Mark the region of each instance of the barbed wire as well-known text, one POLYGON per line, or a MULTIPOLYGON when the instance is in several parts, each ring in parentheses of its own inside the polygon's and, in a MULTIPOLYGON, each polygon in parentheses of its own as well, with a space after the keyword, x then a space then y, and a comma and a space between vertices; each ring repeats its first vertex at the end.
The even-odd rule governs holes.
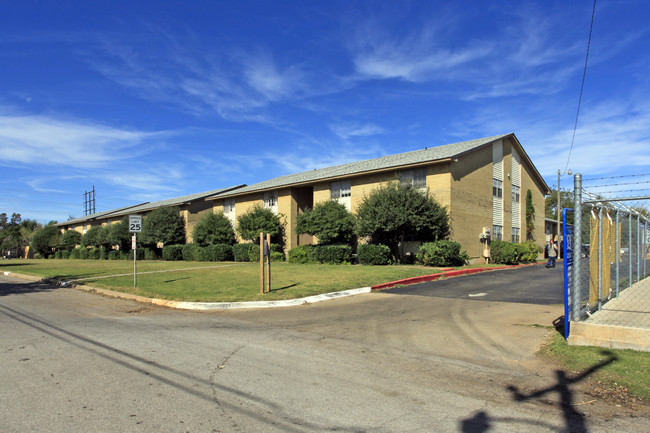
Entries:
POLYGON ((596 180, 615 179, 622 178, 639 177, 643 177, 650 176, 650 173, 644 173, 640 174, 632 174, 628 175, 610 176, 603 177, 589 178, 582 178, 583 182, 595 181, 596 180))

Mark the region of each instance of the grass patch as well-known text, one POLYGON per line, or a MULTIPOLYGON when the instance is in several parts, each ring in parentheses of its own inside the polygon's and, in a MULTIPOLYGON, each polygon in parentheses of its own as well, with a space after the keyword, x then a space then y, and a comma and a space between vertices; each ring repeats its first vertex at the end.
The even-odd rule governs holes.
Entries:
POLYGON ((558 361, 567 370, 578 372, 583 372, 607 359, 613 355, 616 359, 591 375, 594 380, 599 380, 610 387, 623 386, 627 388, 631 394, 650 401, 650 353, 628 350, 606 349, 588 346, 569 346, 559 333, 553 332, 543 349, 542 353, 558 361))
POLYGON ((86 278, 82 283, 97 287, 145 296, 171 300, 203 302, 227 302, 290 299, 369 286, 401 279, 437 273, 437 268, 421 268, 390 266, 365 266, 310 264, 297 264, 278 262, 272 264, 272 291, 263 295, 259 294, 259 263, 239 263, 138 261, 137 288, 133 288, 133 261, 75 260, 0 260, 0 270, 63 280, 86 278))

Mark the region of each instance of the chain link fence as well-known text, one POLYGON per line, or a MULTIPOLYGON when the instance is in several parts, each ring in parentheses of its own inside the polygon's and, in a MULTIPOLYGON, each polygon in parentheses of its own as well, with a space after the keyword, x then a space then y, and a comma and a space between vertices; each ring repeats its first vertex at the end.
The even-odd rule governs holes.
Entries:
POLYGON ((567 290, 565 316, 567 321, 587 321, 598 324, 639 328, 650 328, 650 264, 650 196, 607 198, 600 194, 583 189, 581 175, 577 174, 574 180, 574 210, 566 209, 564 216, 565 239, 568 247, 565 268, 565 285, 567 290))

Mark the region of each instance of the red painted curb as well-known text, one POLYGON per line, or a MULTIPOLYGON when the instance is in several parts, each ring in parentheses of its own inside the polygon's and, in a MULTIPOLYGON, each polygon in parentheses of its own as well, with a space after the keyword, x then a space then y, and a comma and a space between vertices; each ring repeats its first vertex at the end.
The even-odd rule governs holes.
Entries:
POLYGON ((456 270, 448 270, 453 268, 440 269, 447 272, 444 272, 423 276, 409 278, 371 286, 371 290, 380 290, 393 287, 399 285, 407 285, 436 280, 442 277, 453 277, 472 274, 482 272, 515 268, 525 266, 535 265, 540 263, 534 263, 532 264, 525 264, 496 267, 482 268, 475 268, 456 270))

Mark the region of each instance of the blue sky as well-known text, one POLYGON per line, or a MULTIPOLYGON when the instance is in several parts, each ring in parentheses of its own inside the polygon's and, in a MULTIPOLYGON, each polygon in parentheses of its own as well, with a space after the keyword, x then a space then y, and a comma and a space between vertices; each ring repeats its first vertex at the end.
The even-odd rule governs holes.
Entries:
MULTIPOLYGON (((241 183, 251 184, 285 174, 509 132, 514 132, 551 188, 557 184, 557 170, 568 168, 587 177, 650 174, 650 3, 644 0, 598 1, 582 105, 573 150, 568 160, 584 64, 593 2, 589 0, 563 1, 325 1, 41 1, 2 1, 0 12, 0 210, 45 222, 83 216, 83 193, 95 186, 97 211, 217 189, 241 183)), ((565 174, 562 185, 573 183, 565 174)))

